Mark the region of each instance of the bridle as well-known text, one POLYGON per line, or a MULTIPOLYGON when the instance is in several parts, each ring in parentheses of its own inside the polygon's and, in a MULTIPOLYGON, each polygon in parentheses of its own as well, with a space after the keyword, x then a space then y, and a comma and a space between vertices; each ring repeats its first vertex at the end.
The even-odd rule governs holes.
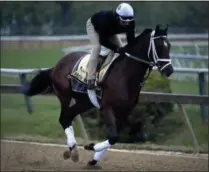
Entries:
POLYGON ((171 64, 171 59, 160 59, 157 54, 155 46, 155 44, 154 40, 157 39, 161 38, 165 38, 168 36, 162 35, 164 36, 160 36, 154 37, 155 33, 155 31, 154 29, 151 33, 150 37, 150 41, 147 55, 149 60, 149 61, 142 59, 141 59, 130 54, 126 52, 125 55, 128 57, 143 63, 147 64, 152 67, 158 64, 158 62, 167 62, 166 64, 162 66, 159 70, 161 71, 167 66, 171 64), (153 60, 151 60, 150 56, 151 54, 152 53, 153 60))
POLYGON ((151 50, 152 48, 152 53, 153 57, 152 55, 155 64, 157 65, 159 61, 160 62, 167 62, 166 64, 162 66, 159 70, 161 71, 167 66, 171 64, 171 59, 163 59, 158 57, 155 46, 154 40, 157 39, 162 38, 164 38, 168 37, 164 35, 165 36, 160 36, 154 37, 155 33, 155 30, 153 30, 151 34, 150 42, 148 52, 148 59, 150 56, 151 50))
POLYGON ((161 71, 167 66, 171 64, 171 59, 160 59, 158 56, 156 51, 155 44, 154 40, 157 39, 161 38, 165 38, 167 37, 166 35, 160 36, 158 36, 154 37, 155 33, 155 31, 154 29, 151 33, 150 38, 149 48, 148 49, 147 56, 149 60, 145 60, 132 55, 126 52, 125 54, 126 56, 135 60, 139 62, 141 62, 149 65, 148 72, 148 73, 141 83, 140 82, 140 87, 144 87, 143 86, 146 80, 149 76, 152 70, 153 66, 158 66, 158 62, 166 62, 166 64, 162 66, 159 70, 161 71), (151 60, 150 56, 151 54, 152 52, 152 59, 154 60, 151 60))

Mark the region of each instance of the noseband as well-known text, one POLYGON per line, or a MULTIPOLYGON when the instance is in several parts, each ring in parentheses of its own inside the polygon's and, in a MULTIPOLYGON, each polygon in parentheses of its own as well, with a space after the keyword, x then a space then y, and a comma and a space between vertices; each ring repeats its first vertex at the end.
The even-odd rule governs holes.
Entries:
POLYGON ((143 59, 141 59, 130 54, 126 52, 125 55, 128 57, 143 63, 147 64, 152 67, 158 64, 158 62, 168 62, 159 70, 162 70, 167 66, 171 64, 171 59, 160 59, 157 54, 155 46, 155 44, 154 40, 157 39, 161 38, 165 38, 168 36, 163 35, 165 36, 160 36, 154 37, 155 33, 155 31, 154 29, 151 33, 150 37, 150 41, 147 55, 150 60, 148 61, 147 61, 143 59), (152 59, 154 60, 151 60, 150 55, 152 51, 152 57, 153 57, 152 59))

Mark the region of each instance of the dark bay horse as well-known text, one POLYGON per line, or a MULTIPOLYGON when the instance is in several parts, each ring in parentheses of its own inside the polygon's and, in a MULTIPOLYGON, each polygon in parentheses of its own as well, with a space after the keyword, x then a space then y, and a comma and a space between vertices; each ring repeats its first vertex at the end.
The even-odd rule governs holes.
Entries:
MULTIPOLYGON (((141 34, 136 37, 134 42, 125 46, 124 45, 125 54, 120 54, 116 60, 112 64, 105 78, 101 84, 102 92, 102 96, 99 100, 99 105, 100 117, 106 126, 107 132, 107 140, 96 144, 91 143, 83 147, 87 150, 95 151, 93 160, 89 161, 87 165, 95 165, 102 157, 107 150, 119 140, 118 134, 121 130, 117 127, 124 128, 127 120, 130 113, 137 103, 142 86, 144 82, 148 77, 151 71, 153 66, 157 66, 160 73, 167 78, 174 72, 170 57, 169 55, 171 46, 167 38, 167 32, 168 28, 163 29, 158 25, 155 30, 149 29, 145 29, 141 34)), ((61 111, 59 121, 66 134, 69 150, 63 154, 65 159, 71 157, 74 162, 79 161, 79 156, 73 129, 72 122, 76 115, 80 114, 94 107, 93 103, 90 100, 87 93, 80 93, 72 90, 72 78, 69 78, 69 75, 80 58, 87 54, 87 52, 73 52, 66 55, 52 68, 41 72, 34 77, 27 88, 25 87, 24 93, 29 96, 33 96, 42 92, 48 87, 51 87, 53 91, 59 99, 61 106, 61 111), (73 98, 75 101, 74 105, 70 105, 73 98)))

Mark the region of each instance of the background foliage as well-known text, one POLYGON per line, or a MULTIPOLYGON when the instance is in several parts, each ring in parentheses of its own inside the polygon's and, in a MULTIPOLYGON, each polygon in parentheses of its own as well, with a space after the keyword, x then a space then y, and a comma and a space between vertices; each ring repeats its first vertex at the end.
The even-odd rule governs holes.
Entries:
MULTIPOLYGON (((1 3, 1 13, 2 17, 1 24, 1 30, 3 34, 14 34, 18 35, 23 34, 33 34, 37 35, 44 34, 72 34, 85 33, 85 25, 86 21, 92 14, 101 10, 115 9, 120 2, 90 2, 60 1, 56 2, 28 1, 15 1, 11 2, 5 1, 1 3)), ((145 27, 155 27, 156 24, 169 24, 171 29, 170 32, 206 32, 208 24, 208 2, 190 1, 192 2, 178 2, 164 1, 152 2, 148 1, 134 2, 128 1, 134 8, 136 12, 136 19, 138 32, 145 27)))

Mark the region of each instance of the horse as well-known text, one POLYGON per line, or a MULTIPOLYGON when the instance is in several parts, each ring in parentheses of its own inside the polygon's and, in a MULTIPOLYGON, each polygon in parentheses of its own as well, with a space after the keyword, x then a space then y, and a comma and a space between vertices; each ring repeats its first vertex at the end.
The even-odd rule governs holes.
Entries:
POLYGON ((105 141, 97 143, 89 143, 84 146, 84 150, 94 151, 94 157, 88 161, 87 165, 94 166, 99 162, 110 147, 118 142, 119 138, 118 134, 125 125, 131 112, 139 100, 139 94, 154 66, 157 66, 158 70, 164 78, 169 78, 174 71, 170 56, 170 51, 171 45, 167 37, 168 26, 163 29, 159 24, 153 29, 147 28, 142 33, 135 37, 134 42, 124 45, 124 53, 121 54, 115 53, 112 61, 105 65, 106 59, 97 70, 98 76, 103 76, 98 83, 96 91, 87 90, 85 76, 84 76, 86 64, 88 60, 89 53, 83 51, 71 52, 67 54, 57 62, 54 67, 39 72, 31 81, 27 86, 25 84, 23 91, 25 95, 32 96, 36 95, 47 89, 54 93, 60 101, 61 110, 59 120, 59 122, 63 129, 66 135, 68 150, 63 155, 65 159, 71 158, 75 162, 79 162, 79 154, 72 124, 74 118, 79 114, 81 114, 93 108, 97 107, 100 113, 100 118, 106 126, 107 137, 105 141), (79 69, 80 73, 75 74, 79 69), (107 66, 106 70, 102 70, 107 66), (75 104, 71 104, 73 100, 75 104), (78 86, 82 87, 80 90, 78 86))

